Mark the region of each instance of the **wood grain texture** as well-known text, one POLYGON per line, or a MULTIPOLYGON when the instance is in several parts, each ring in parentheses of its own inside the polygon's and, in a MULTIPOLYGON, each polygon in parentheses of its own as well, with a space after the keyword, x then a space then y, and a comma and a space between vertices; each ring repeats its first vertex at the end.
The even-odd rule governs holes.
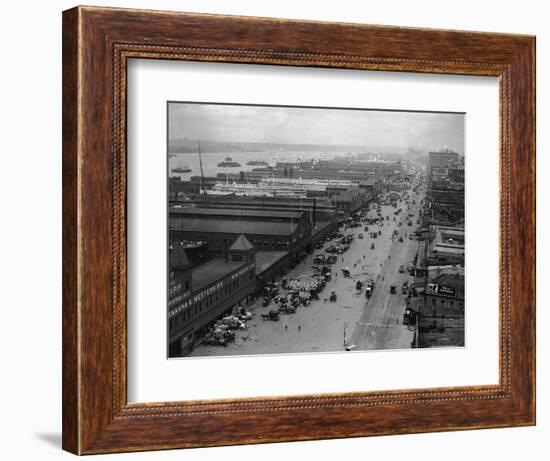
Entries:
POLYGON ((528 425, 535 423, 535 178, 534 37, 523 36, 270 19, 81 7, 63 13, 63 448, 79 454, 315 439, 528 425), (500 273, 500 381, 498 385, 400 391, 137 404, 127 404, 126 387, 126 62, 131 58, 184 60, 498 76, 500 80, 501 250, 500 273))
POLYGON ((78 10, 72 10, 65 14, 63 19, 62 72, 62 102, 63 108, 62 131, 62 188, 63 192, 62 215, 62 236, 63 242, 62 253, 62 381, 63 418, 62 425, 63 448, 72 452, 79 452, 79 416, 78 407, 79 391, 78 372, 79 368, 78 355, 78 263, 77 235, 78 217, 77 185, 78 181, 78 149, 77 145, 78 133, 78 26, 78 10))

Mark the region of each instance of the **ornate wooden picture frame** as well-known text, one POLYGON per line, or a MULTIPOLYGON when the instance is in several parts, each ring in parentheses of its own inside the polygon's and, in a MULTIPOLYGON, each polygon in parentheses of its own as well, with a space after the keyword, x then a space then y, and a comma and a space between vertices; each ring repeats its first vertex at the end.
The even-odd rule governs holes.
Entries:
POLYGON ((63 449, 78 454, 85 454, 318 439, 531 425, 535 424, 535 38, 528 36, 390 27, 86 7, 79 7, 63 12, 63 449), (257 398, 133 404, 127 401, 126 260, 126 65, 131 58, 239 63, 488 76, 498 77, 500 92, 500 279, 499 385, 257 398))

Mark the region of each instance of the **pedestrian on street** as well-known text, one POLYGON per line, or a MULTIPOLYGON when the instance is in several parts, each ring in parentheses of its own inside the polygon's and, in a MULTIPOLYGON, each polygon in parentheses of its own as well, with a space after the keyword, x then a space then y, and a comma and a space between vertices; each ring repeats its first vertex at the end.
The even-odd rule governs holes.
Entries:
POLYGON ((300 333, 301 329, 301 327, 299 324, 298 326, 298 330, 300 333))
POLYGON ((288 325, 285 325, 285 331, 289 330, 288 329, 288 325))

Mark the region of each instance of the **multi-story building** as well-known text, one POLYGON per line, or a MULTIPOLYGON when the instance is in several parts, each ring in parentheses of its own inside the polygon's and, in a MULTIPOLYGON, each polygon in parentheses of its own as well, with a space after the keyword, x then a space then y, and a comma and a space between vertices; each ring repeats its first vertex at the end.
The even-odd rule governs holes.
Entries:
POLYGON ((455 228, 440 226, 432 226, 425 233, 425 238, 419 244, 417 256, 415 262, 415 275, 421 278, 427 276, 429 270, 434 266, 448 266, 463 267, 465 260, 465 253, 464 232, 464 228, 455 228))
POLYGON ((434 226, 431 233, 433 237, 429 242, 427 256, 427 266, 450 265, 455 265, 464 266, 465 256, 465 236, 464 229, 460 228, 439 226, 434 226))
POLYGON ((338 219, 342 221, 348 218, 366 203, 365 194, 359 189, 350 189, 345 191, 341 191, 331 196, 331 199, 335 205, 338 215, 338 219))
POLYGON ((232 243, 227 252, 225 257, 215 258, 200 266, 192 268, 182 245, 173 244, 169 257, 168 318, 169 350, 169 357, 176 357, 185 355, 191 351, 197 340, 215 320, 232 310, 235 306, 244 305, 250 301, 255 290, 256 278, 255 256, 253 247, 244 236, 240 235, 232 243))
POLYGON ((403 169, 400 161, 393 162, 391 161, 366 161, 342 158, 340 159, 326 160, 320 160, 315 168, 319 170, 334 171, 358 172, 364 175, 374 175, 376 179, 382 180, 403 174, 403 169))
POLYGON ((465 200, 464 177, 464 157, 455 152, 446 149, 436 152, 430 152, 428 159, 428 186, 426 196, 426 203, 427 207, 424 213, 425 224, 453 226, 464 226, 464 204, 465 200))
POLYGON ((444 346, 464 346, 464 302, 465 298, 464 283, 464 267, 442 266, 440 267, 431 267, 428 274, 428 282, 426 286, 425 301, 420 307, 418 322, 418 333, 419 347, 444 346))
POLYGON ((451 168, 459 166, 459 154, 449 149, 446 148, 439 151, 429 152, 428 159, 428 171, 430 175, 434 168, 451 168))
POLYGON ((428 185, 431 186, 432 182, 445 181, 449 179, 449 171, 452 169, 458 169, 460 166, 460 159, 459 154, 448 149, 443 149, 436 152, 429 152, 428 159, 428 185))
POLYGON ((430 224, 434 224, 451 226, 464 225, 465 210, 464 206, 465 198, 464 183, 445 181, 433 181, 427 191, 426 196, 426 200, 429 210, 428 216, 430 224))

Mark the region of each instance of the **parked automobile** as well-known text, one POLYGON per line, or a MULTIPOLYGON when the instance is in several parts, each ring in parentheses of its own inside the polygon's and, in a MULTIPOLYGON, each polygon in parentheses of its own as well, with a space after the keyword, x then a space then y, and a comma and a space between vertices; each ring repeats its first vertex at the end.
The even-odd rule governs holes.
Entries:
POLYGON ((396 285, 391 285, 390 288, 390 294, 396 294, 396 285))
POLYGON ((286 306, 282 306, 279 308, 279 312, 286 314, 292 314, 296 312, 296 306, 294 305, 284 305, 286 306))
POLYGON ((329 255, 326 259, 325 264, 329 264, 330 265, 335 264, 337 261, 337 257, 334 255, 329 255))
POLYGON ((416 312, 411 309, 407 308, 405 311, 403 318, 403 324, 406 325, 414 325, 416 321, 416 312))
POLYGON ((265 321, 265 320, 278 321, 280 320, 280 312, 277 310, 270 310, 268 314, 261 314, 262 319, 265 321))
POLYGON ((372 294, 372 290, 373 290, 372 286, 368 286, 366 287, 365 296, 368 298, 370 298, 372 294))

